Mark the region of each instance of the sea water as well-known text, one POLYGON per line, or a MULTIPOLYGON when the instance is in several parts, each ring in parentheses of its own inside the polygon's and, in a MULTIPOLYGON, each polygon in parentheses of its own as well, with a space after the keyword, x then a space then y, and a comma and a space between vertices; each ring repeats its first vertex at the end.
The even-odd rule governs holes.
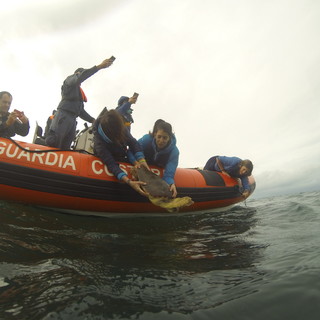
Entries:
POLYGON ((0 202, 0 319, 175 319, 280 319, 320 319, 320 191, 262 199, 251 199, 224 212, 213 212, 193 214, 183 216, 169 215, 162 217, 118 217, 106 218, 69 215, 12 203, 0 202))

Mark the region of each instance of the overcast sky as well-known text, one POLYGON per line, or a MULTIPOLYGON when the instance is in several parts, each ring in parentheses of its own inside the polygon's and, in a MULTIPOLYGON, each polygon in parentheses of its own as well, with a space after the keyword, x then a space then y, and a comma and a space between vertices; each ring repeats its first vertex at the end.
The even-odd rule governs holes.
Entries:
MULTIPOLYGON (((251 159, 254 164, 254 175, 257 181, 256 197, 316 190, 320 189, 320 4, 318 0, 93 0, 1 0, 0 89, 10 91, 14 97, 12 108, 23 110, 30 119, 32 127, 28 137, 17 139, 31 142, 36 121, 44 126, 47 118, 60 102, 60 88, 64 79, 78 67, 88 68, 113 55, 117 58, 111 67, 99 72, 82 84, 88 98, 85 108, 93 117, 97 116, 103 107, 114 108, 120 96, 141 93, 134 107, 132 133, 137 138, 151 130, 155 121, 160 118, 172 123, 180 151, 180 167, 202 167, 210 156, 217 155, 235 156, 251 159)), ((80 121, 78 128, 83 129, 80 121)))

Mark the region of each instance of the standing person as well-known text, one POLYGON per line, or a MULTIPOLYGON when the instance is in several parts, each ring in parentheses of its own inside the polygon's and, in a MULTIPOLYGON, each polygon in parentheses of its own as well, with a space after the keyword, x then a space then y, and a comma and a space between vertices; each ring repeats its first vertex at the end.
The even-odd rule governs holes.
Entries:
POLYGON ((155 123, 152 131, 142 137, 138 141, 142 147, 143 152, 145 156, 147 163, 158 166, 164 168, 163 180, 169 184, 172 195, 174 199, 177 195, 176 187, 174 181, 174 176, 178 165, 179 159, 179 151, 176 145, 176 140, 175 136, 172 131, 172 126, 168 123, 161 119, 158 119, 155 123))
POLYGON ((52 122, 47 136, 45 141, 48 146, 64 149, 69 149, 73 140, 74 140, 76 133, 77 116, 86 121, 93 123, 94 119, 84 110, 84 102, 87 102, 87 99, 81 87, 80 88, 81 83, 93 75, 98 71, 109 67, 113 62, 115 58, 112 57, 101 62, 100 64, 89 69, 78 68, 74 73, 65 79, 61 89, 62 98, 57 108, 57 111, 52 122))
POLYGON ((111 173, 121 181, 125 182, 132 188, 142 195, 147 196, 147 194, 142 190, 141 186, 146 184, 144 182, 138 181, 134 181, 128 178, 127 174, 120 168, 118 162, 128 162, 128 149, 131 152, 134 163, 138 163, 147 167, 148 169, 141 147, 137 141, 126 128, 126 127, 120 114, 114 110, 109 111, 105 110, 100 115, 94 123, 93 128, 93 133, 94 151, 95 155, 101 159, 111 173))
POLYGON ((242 194, 245 199, 250 195, 250 187, 248 177, 252 174, 253 166, 252 162, 249 160, 243 160, 237 157, 218 156, 214 156, 209 159, 204 167, 204 170, 215 171, 221 172, 224 174, 233 178, 239 178, 242 184, 243 190, 242 194))
POLYGON ((29 132, 30 127, 28 118, 24 114, 24 112, 16 110, 15 108, 13 112, 9 112, 10 107, 13 99, 10 93, 6 91, 2 91, 0 94, 0 136, 8 138, 15 136, 17 134, 21 136, 27 136, 29 132))
POLYGON ((131 107, 133 103, 134 105, 137 101, 138 95, 138 93, 134 93, 132 97, 123 96, 122 95, 118 101, 118 105, 116 109, 122 116, 124 120, 125 126, 127 126, 130 132, 131 126, 131 125, 134 121, 132 115, 133 110, 131 107))

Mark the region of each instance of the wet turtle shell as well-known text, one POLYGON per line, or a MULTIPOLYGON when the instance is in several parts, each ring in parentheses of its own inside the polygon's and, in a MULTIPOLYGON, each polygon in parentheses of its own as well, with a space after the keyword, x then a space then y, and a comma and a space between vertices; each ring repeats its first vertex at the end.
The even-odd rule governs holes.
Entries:
POLYGON ((139 168, 134 168, 132 173, 134 177, 140 181, 146 182, 146 185, 142 187, 148 194, 154 197, 159 197, 172 198, 172 194, 169 186, 162 178, 151 171, 149 171, 146 167, 142 166, 139 168))

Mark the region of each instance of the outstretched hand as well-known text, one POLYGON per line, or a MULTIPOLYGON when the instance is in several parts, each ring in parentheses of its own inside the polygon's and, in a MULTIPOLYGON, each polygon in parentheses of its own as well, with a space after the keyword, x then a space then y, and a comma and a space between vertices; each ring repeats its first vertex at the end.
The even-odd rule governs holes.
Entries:
POLYGON ((249 197, 248 196, 250 195, 250 192, 247 190, 246 190, 242 193, 242 197, 245 199, 249 197))
POLYGON ((146 183, 141 181, 136 181, 130 180, 129 184, 132 188, 143 196, 148 197, 149 194, 142 189, 142 186, 146 185, 146 183))
POLYGON ((170 186, 170 190, 172 193, 172 197, 175 198, 176 198, 177 194, 177 190, 175 184, 171 184, 170 186))
POLYGON ((143 166, 148 170, 150 171, 150 169, 146 161, 140 161, 142 162, 136 161, 135 164, 135 168, 141 168, 139 167, 143 166))
POLYGON ((114 60, 110 58, 104 60, 98 65, 97 66, 98 70, 102 69, 107 68, 112 65, 114 60))
POLYGON ((137 102, 138 96, 134 95, 133 96, 129 98, 128 102, 132 103, 130 104, 135 104, 137 102))

